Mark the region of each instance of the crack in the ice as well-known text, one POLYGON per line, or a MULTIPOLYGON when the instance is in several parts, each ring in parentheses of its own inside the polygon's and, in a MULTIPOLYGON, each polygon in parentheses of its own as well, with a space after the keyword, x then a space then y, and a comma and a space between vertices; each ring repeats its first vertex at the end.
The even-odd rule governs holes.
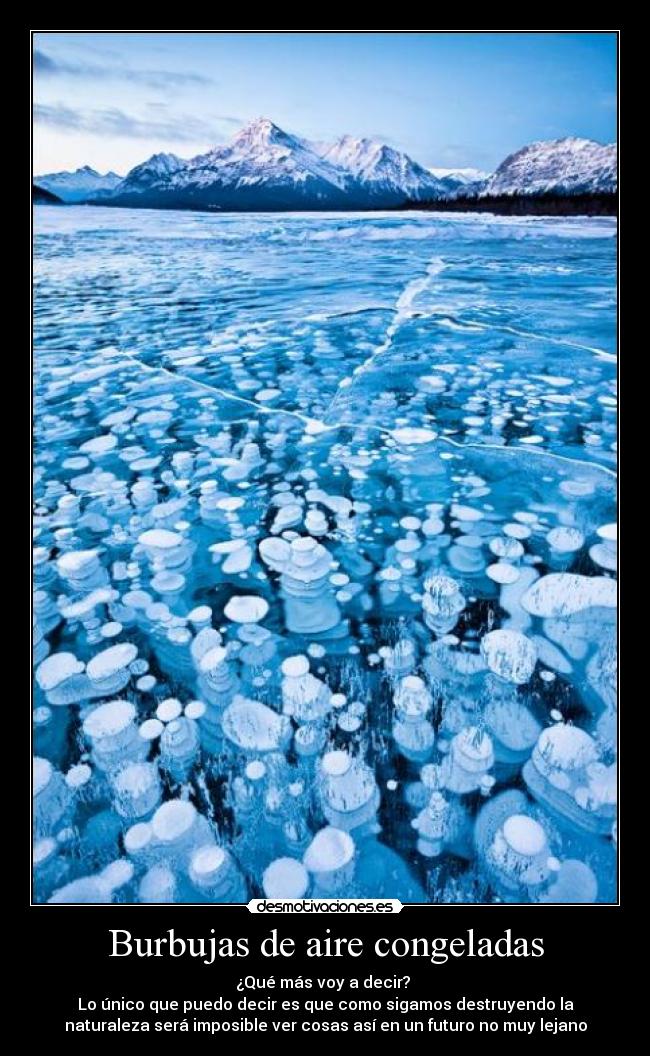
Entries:
POLYGON ((352 374, 348 375, 339 382, 335 393, 325 413, 325 418, 329 417, 336 404, 338 399, 342 392, 353 384, 355 378, 367 371, 378 357, 387 351, 392 345, 395 336, 406 320, 413 318, 417 314, 413 307, 413 303, 418 294, 427 288, 430 278, 440 273, 447 266, 441 257, 436 256, 429 261, 424 274, 408 282, 397 299, 393 311, 393 318, 386 330, 383 340, 370 354, 366 359, 353 370, 352 374))
POLYGON ((598 348, 560 338, 530 332, 499 323, 487 324, 473 320, 463 320, 461 324, 487 331, 501 331, 535 340, 589 352, 610 362, 617 363, 617 354, 598 348))
MULTIPOLYGON (((135 364, 150 372, 164 374, 172 380, 191 384, 210 393, 244 404, 260 413, 278 415, 289 415, 307 425, 310 435, 314 436, 343 429, 355 429, 353 424, 339 422, 335 423, 327 423, 319 419, 304 415, 300 412, 279 407, 265 407, 253 401, 193 378, 179 375, 162 366, 154 366, 144 363, 131 353, 122 350, 122 354, 135 364)), ((456 441, 436 434, 434 438, 436 442, 444 443, 460 451, 475 450, 480 452, 492 450, 502 455, 512 456, 516 453, 528 457, 541 457, 575 466, 583 466, 592 471, 599 471, 616 480, 618 474, 609 467, 583 459, 573 458, 543 449, 506 447, 494 444, 479 444, 456 441)), ((404 444, 399 435, 400 431, 378 424, 363 422, 363 429, 389 437, 397 443, 404 444)))

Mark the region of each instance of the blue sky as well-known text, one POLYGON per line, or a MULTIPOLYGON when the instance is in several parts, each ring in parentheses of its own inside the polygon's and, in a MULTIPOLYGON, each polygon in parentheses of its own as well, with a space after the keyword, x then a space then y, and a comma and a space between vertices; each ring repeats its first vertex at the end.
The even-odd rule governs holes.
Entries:
POLYGON ((508 153, 531 141, 573 135, 609 142, 616 138, 616 37, 614 33, 482 33, 295 33, 36 33, 34 39, 34 172, 43 173, 89 164, 102 172, 110 168, 122 173, 156 151, 171 151, 187 158, 231 137, 239 126, 264 115, 286 130, 323 141, 344 134, 376 136, 405 151, 425 166, 494 168, 508 153))

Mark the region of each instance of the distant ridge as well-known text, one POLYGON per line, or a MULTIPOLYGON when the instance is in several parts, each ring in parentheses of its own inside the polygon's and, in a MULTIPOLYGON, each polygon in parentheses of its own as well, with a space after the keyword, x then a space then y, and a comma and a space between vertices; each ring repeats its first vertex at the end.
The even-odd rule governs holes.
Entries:
POLYGON ((86 201, 91 197, 112 191, 120 183, 122 178, 112 171, 102 175, 89 166, 84 166, 72 172, 66 172, 52 173, 37 177, 38 185, 56 195, 64 202, 72 203, 86 201))
MULTIPOLYGON (((514 202, 498 205, 502 197, 544 197, 545 208, 561 209, 550 197, 572 198, 605 195, 614 195, 617 187, 617 147, 575 137, 529 144, 507 157, 491 176, 475 170, 433 170, 424 168, 406 154, 377 139, 345 135, 332 143, 313 143, 283 130, 267 118, 260 118, 243 127, 230 142, 189 159, 159 152, 136 166, 122 179, 114 173, 100 174, 86 166, 73 173, 54 173, 38 179, 41 186, 67 200, 118 207, 188 209, 214 211, 240 211, 373 210, 449 202, 448 208, 484 209, 488 198, 493 208, 516 212, 514 202)), ((594 197, 591 208, 610 208, 594 197)), ((530 199, 528 211, 534 211, 536 204, 530 199)), ((570 202, 563 212, 572 210, 570 202)))

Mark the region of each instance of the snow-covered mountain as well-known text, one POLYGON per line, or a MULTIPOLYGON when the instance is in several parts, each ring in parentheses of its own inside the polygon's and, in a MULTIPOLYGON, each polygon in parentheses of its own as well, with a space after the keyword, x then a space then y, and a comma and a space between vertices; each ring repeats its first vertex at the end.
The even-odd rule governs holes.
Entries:
POLYGON ((377 140, 346 135, 332 143, 313 143, 284 131, 267 118, 260 118, 241 129, 228 144, 217 146, 203 154, 186 160, 172 154, 158 153, 131 170, 123 180, 111 173, 103 177, 89 168, 39 178, 38 183, 67 201, 88 200, 118 206, 185 208, 243 211, 392 208, 404 204, 489 195, 527 195, 551 192, 562 195, 616 190, 616 145, 604 146, 589 140, 572 138, 532 144, 506 158, 492 176, 475 169, 426 169, 405 154, 377 140))
POLYGON ((95 196, 102 192, 112 192, 120 183, 123 178, 112 171, 102 175, 89 166, 84 166, 72 172, 68 171, 52 173, 37 177, 38 185, 55 194, 65 202, 79 202, 95 196))
POLYGON ((131 171, 110 196, 107 204, 256 210, 271 209, 378 208, 398 205, 409 199, 427 199, 445 194, 445 186, 409 157, 378 141, 345 136, 333 144, 315 144, 285 132, 268 119, 260 118, 239 131, 231 142, 184 162, 172 155, 156 155, 131 171))
POLYGON ((475 168, 468 167, 462 168, 457 168, 431 167, 427 170, 435 177, 441 180, 451 180, 464 185, 480 182, 490 177, 491 173, 475 168))
POLYGON ((524 195, 550 193, 571 195, 583 193, 615 192, 617 188, 617 144, 603 145, 591 140, 579 138, 565 138, 556 140, 537 142, 524 147, 506 158, 484 185, 481 195, 524 195))
POLYGON ((444 189, 439 180, 407 155, 375 139, 363 138, 358 139, 346 134, 332 144, 318 147, 324 160, 349 174, 348 185, 350 192, 360 190, 374 197, 419 200, 439 197, 444 189))
POLYGON ((110 204, 232 209, 244 210, 340 207, 345 203, 345 174, 322 158, 304 141, 283 131, 267 119, 258 119, 239 131, 229 144, 217 146, 206 153, 184 161, 172 155, 157 155, 129 172, 110 198, 110 204))
POLYGON ((185 166, 187 162, 176 155, 169 153, 157 153, 137 166, 130 170, 126 178, 119 183, 122 189, 127 183, 129 187, 146 189, 161 181, 166 181, 185 166))

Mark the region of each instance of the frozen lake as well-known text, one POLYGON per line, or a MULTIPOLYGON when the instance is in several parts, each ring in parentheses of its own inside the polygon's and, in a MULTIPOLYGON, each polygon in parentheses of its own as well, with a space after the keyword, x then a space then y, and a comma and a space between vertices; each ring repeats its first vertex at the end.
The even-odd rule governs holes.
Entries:
POLYGON ((242 901, 259 894, 400 897, 404 901, 612 901, 616 896, 616 220, 520 218, 421 213, 224 215, 75 207, 36 207, 35 215, 35 895, 42 901, 242 901))

